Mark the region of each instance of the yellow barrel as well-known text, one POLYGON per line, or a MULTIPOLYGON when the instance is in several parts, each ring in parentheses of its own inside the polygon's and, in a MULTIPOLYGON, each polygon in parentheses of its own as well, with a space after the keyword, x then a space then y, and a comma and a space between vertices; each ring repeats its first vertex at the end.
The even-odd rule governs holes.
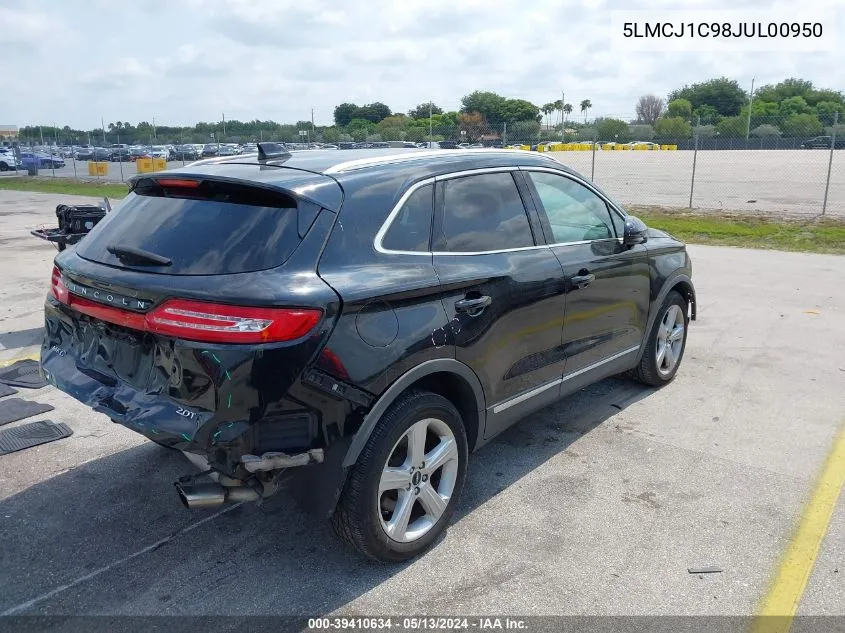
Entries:
POLYGON ((166 170, 167 166, 167 160, 164 158, 152 158, 152 167, 154 171, 166 170))
POLYGON ((149 158, 138 158, 136 162, 137 173, 148 173, 154 171, 153 164, 153 159, 149 158))
POLYGON ((89 176, 106 176, 108 173, 108 163, 104 162, 90 161, 88 164, 88 168, 89 176))

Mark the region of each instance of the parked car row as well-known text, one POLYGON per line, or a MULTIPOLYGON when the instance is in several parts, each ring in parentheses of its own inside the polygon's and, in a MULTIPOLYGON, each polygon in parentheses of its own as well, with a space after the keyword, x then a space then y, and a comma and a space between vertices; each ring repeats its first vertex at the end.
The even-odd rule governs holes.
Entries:
POLYGON ((0 147, 0 172, 10 171, 18 169, 23 169, 23 164, 17 157, 11 148, 0 147))

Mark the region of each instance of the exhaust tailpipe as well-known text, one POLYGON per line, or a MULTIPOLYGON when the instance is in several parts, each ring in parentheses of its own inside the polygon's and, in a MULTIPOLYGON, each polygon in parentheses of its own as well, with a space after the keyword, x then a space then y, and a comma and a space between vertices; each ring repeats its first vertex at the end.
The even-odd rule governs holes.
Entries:
POLYGON ((212 508, 228 503, 232 503, 248 501, 258 501, 262 495, 256 490, 247 486, 225 487, 216 482, 186 483, 176 482, 175 487, 182 503, 189 509, 212 508))

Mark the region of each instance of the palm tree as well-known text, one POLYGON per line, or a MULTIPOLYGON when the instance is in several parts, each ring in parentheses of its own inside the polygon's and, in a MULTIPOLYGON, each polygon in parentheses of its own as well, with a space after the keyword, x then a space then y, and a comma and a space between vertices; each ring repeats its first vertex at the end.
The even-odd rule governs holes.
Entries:
POLYGON ((566 120, 568 116, 568 115, 572 113, 573 109, 572 105, 568 103, 567 103, 563 105, 562 110, 564 114, 564 118, 563 122, 564 128, 565 126, 566 120))
POLYGON ((555 109, 553 103, 546 103, 541 107, 541 111, 546 115, 546 125, 548 128, 549 122, 549 116, 555 109))
POLYGON ((584 115, 584 119, 585 125, 587 120, 587 112, 592 106, 592 102, 588 99, 584 99, 580 104, 580 110, 584 115))
MULTIPOLYGON (((554 109, 554 110, 562 113, 563 104, 562 100, 557 100, 553 103, 554 109)), ((562 118, 561 116, 561 120, 562 122, 562 118)))

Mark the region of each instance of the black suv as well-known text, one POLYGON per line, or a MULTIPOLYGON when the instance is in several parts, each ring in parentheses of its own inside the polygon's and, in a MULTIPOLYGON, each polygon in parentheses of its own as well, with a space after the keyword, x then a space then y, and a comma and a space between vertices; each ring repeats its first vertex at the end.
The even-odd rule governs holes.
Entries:
POLYGON ((57 255, 45 308, 46 332, 41 353, 42 373, 57 388, 161 445, 181 450, 208 472, 177 481, 178 494, 189 508, 269 497, 284 482, 303 506, 330 518, 339 535, 373 558, 395 562, 415 555, 432 543, 448 522, 463 488, 468 454, 523 417, 595 381, 625 372, 651 386, 671 382, 683 357, 689 319, 696 316, 690 263, 684 244, 629 215, 586 179, 545 155, 495 150, 392 150, 287 152, 276 144, 260 144, 258 155, 210 159, 179 169, 133 178, 130 194, 74 248, 57 255))
POLYGON ((845 136, 836 137, 835 142, 831 136, 818 136, 806 140, 801 143, 801 148, 806 149, 816 149, 820 148, 825 149, 830 149, 833 142, 835 150, 845 148, 845 136))

